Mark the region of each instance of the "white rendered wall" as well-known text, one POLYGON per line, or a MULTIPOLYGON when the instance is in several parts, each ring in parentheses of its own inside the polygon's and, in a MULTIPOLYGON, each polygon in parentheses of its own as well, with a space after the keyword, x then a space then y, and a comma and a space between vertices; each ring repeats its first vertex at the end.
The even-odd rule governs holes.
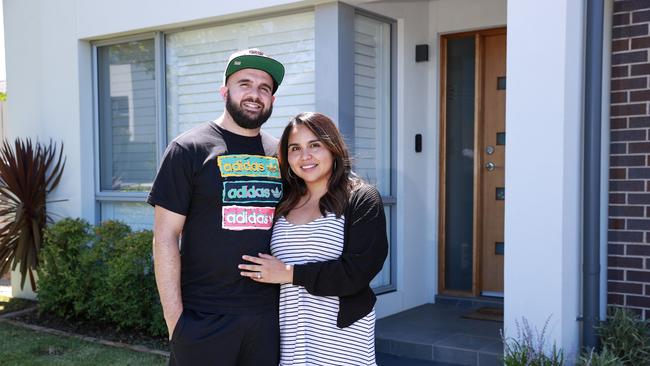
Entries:
POLYGON ((426 303, 434 302, 438 284, 438 255, 439 125, 439 34, 502 26, 506 23, 506 0, 442 0, 440 1, 355 4, 361 8, 397 20, 397 74, 395 79, 397 83, 397 186, 397 291, 379 296, 376 307, 379 318, 426 303), (416 63, 414 57, 416 44, 429 44, 429 61, 416 63), (423 135, 423 149, 421 153, 414 153, 414 136, 419 133, 423 135))
MULTIPOLYGON (((70 1, 53 2, 32 0, 34 1, 6 1, 4 10, 6 33, 7 75, 8 83, 12 84, 12 97, 7 100, 8 123, 6 127, 6 135, 8 139, 31 137, 47 143, 50 138, 57 142, 63 142, 66 161, 64 175, 58 187, 48 200, 66 200, 59 203, 51 203, 48 207, 49 212, 59 217, 82 215, 82 200, 93 199, 82 187, 82 180, 89 181, 93 171, 82 165, 82 156, 93 156, 82 154, 83 146, 92 148, 91 141, 82 138, 79 132, 83 130, 82 123, 91 126, 92 121, 85 117, 82 122, 80 111, 80 75, 79 46, 70 14, 74 14, 74 2, 70 1)), ((82 93, 92 93, 89 88, 82 93)))
POLYGON ((261 14, 272 11, 280 11, 322 3, 328 1, 318 0, 297 1, 293 0, 267 0, 263 1, 249 0, 227 1, 201 0, 145 0, 141 1, 121 0, 95 0, 91 1, 76 1, 76 20, 79 39, 113 36, 117 34, 139 32, 147 30, 158 30, 202 23, 220 21, 227 19, 236 19, 244 16, 261 14))
POLYGON ((508 2, 508 53, 507 57, 508 97, 506 107, 507 144, 506 155, 506 185, 508 194, 505 210, 505 330, 507 336, 516 336, 515 321, 524 317, 540 331, 550 317, 547 339, 561 347, 571 356, 578 350, 579 340, 580 271, 581 151, 582 84, 583 74, 583 2, 571 0, 553 0, 536 3, 513 1, 508 2))
MULTIPOLYGON (((74 30, 74 22, 70 21, 69 15, 74 13, 73 2, 25 1, 4 1, 6 36, 7 81, 11 86, 11 96, 7 102, 7 118, 10 122, 5 126, 6 136, 10 141, 16 137, 37 139, 48 144, 50 138, 57 142, 63 142, 65 155, 67 159, 63 178, 55 192, 47 200, 67 200, 60 203, 49 203, 47 212, 56 217, 81 216, 82 196, 81 184, 84 173, 81 162, 81 147, 83 143, 80 137, 78 48, 74 30)), ((31 298, 35 297, 27 281, 24 292, 16 284, 20 276, 16 271, 12 274, 13 296, 31 298)), ((92 195, 85 198, 92 200, 92 195)))
POLYGON ((431 19, 430 28, 432 35, 436 35, 491 28, 506 26, 506 0, 439 0, 431 2, 430 11, 430 15, 431 19))

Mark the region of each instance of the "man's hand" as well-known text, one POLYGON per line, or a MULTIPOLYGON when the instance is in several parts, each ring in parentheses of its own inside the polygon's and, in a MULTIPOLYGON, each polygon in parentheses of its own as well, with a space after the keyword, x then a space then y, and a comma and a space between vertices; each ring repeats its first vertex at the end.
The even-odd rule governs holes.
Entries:
POLYGON ((169 338, 171 340, 173 334, 176 327, 177 326, 183 311, 181 307, 180 309, 169 313, 169 314, 165 313, 165 319, 168 330, 169 338))

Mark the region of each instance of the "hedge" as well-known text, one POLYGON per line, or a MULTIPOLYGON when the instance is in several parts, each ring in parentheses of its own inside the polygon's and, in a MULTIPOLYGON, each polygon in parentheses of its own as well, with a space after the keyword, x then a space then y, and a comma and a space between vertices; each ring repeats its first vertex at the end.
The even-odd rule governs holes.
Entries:
POLYGON ((51 313, 69 319, 78 319, 114 325, 121 329, 131 329, 146 332, 154 336, 162 336, 167 332, 156 288, 151 247, 152 243, 152 232, 147 230, 134 232, 126 224, 116 221, 106 221, 94 228, 82 219, 64 219, 46 228, 38 273, 39 278, 38 287, 39 311, 51 313))

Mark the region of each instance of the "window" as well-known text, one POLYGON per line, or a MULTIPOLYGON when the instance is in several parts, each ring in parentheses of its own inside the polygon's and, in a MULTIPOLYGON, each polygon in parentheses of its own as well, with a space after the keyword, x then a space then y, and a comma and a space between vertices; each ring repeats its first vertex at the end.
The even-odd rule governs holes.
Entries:
POLYGON ((143 201, 156 174, 158 156, 157 152, 156 135, 158 127, 156 86, 157 78, 155 63, 155 43, 153 38, 123 42, 97 47, 97 85, 99 160, 98 198, 100 211, 100 220, 117 219, 129 223, 135 228, 151 227, 153 220, 153 210, 143 201), (135 199, 141 202, 127 202, 135 199))
POLYGON ((105 219, 116 219, 124 222, 131 226, 132 230, 137 230, 152 229, 153 225, 153 210, 151 206, 145 203, 135 202, 102 202, 101 206, 101 217, 105 219))
MULTIPOLYGON (((118 219, 130 224, 134 229, 152 228, 154 210, 145 202, 166 145, 178 135, 199 124, 215 119, 223 112, 224 104, 219 93, 228 56, 236 50, 255 47, 263 50, 284 63, 286 71, 285 78, 276 95, 272 117, 264 126, 265 131, 279 137, 288 120, 299 112, 316 110, 316 23, 317 11, 291 14, 187 30, 182 30, 121 40, 99 42, 95 44, 97 81, 97 152, 99 160, 96 190, 99 220, 118 219)), ((356 172, 369 182, 376 184, 384 199, 389 239, 392 244, 395 221, 393 131, 392 55, 391 44, 391 23, 365 14, 354 14, 345 25, 355 32, 344 32, 346 37, 353 37, 354 56, 341 64, 354 70, 354 80, 347 79, 346 88, 354 88, 354 97, 345 108, 354 118, 346 132, 350 137, 356 172)), ((383 270, 371 283, 376 290, 383 291, 394 289, 394 250, 391 250, 383 270)), ((330 23, 326 22, 319 38, 322 47, 337 43, 338 32, 330 32, 330 23)), ((352 7, 340 5, 349 11, 354 12, 352 7)), ((339 53, 352 57, 348 51, 339 53)))
POLYGON ((150 40, 128 42, 98 48, 98 83, 100 87, 98 91, 99 106, 100 172, 100 185, 102 191, 148 191, 156 172, 156 80, 154 66, 154 40, 150 40))
POLYGON ((166 38, 167 133, 169 141, 181 133, 200 123, 214 119, 223 113, 224 104, 219 93, 223 80, 223 74, 228 56, 239 49, 252 48, 259 48, 285 65, 285 77, 277 93, 272 116, 263 127, 265 131, 279 138, 290 117, 304 111, 315 110, 314 13, 308 12, 246 22, 169 34, 166 38))
MULTIPOLYGON (((356 172, 367 181, 375 184, 384 199, 389 242, 392 242, 393 212, 394 203, 392 199, 393 191, 392 177, 393 163, 392 157, 391 90, 391 24, 362 14, 356 14, 354 21, 354 148, 353 156, 356 172)), ((374 288, 394 286, 392 279, 392 250, 389 254, 383 269, 371 283, 374 288)))

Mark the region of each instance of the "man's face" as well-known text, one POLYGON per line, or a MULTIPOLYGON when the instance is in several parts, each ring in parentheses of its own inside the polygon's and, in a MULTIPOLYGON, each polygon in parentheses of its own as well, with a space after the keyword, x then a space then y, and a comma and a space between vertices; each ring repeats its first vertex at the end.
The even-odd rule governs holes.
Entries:
POLYGON ((256 129, 261 127, 268 119, 272 112, 272 105, 275 98, 273 95, 273 81, 270 75, 263 71, 255 69, 242 69, 232 74, 228 79, 225 88, 221 91, 226 100, 226 109, 234 121, 241 127, 247 129, 256 129))

